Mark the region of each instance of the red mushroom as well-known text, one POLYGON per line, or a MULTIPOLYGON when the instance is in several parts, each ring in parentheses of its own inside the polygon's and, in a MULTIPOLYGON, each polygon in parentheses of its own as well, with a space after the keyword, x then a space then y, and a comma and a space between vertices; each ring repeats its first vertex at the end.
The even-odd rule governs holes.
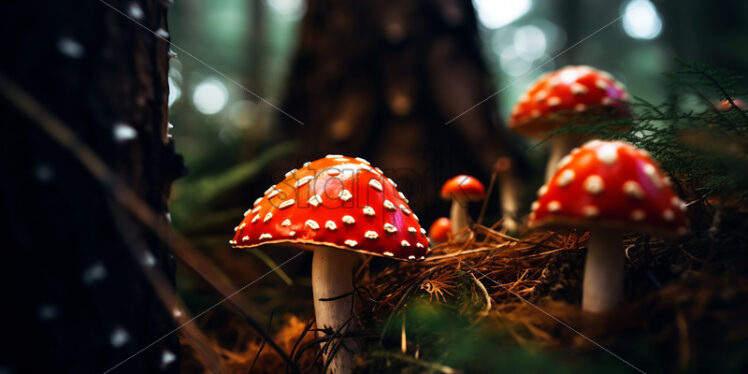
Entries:
POLYGON ((467 205, 470 201, 476 201, 482 199, 485 194, 485 189, 482 183, 475 178, 467 175, 459 175, 450 179, 442 186, 441 193, 442 199, 452 201, 450 213, 450 218, 452 225, 452 234, 455 235, 468 224, 467 205))
MULTIPOLYGON (((371 166, 366 160, 335 155, 329 155, 322 159, 306 163, 302 168, 289 171, 284 180, 268 189, 245 214, 245 218, 235 229, 236 233, 230 244, 235 247, 246 248, 270 244, 292 246, 314 252, 312 266, 312 285, 317 326, 341 333, 351 330, 350 321, 353 298, 353 268, 359 254, 378 256, 410 261, 423 260, 428 251, 428 241, 415 213, 411 212, 406 197, 396 189, 396 184, 378 169, 371 166)), ((356 343, 346 338, 346 348, 338 349, 329 367, 331 372, 352 372, 354 363, 352 355, 357 349, 356 343)))
POLYGON ((445 217, 441 217, 436 220, 431 226, 429 230, 429 237, 433 243, 440 243, 445 242, 449 239, 449 235, 451 231, 451 221, 445 217))
MULTIPOLYGON (((721 101, 718 105, 718 109, 722 112, 726 112, 732 109, 733 107, 729 100, 726 99, 721 101)), ((740 109, 745 109, 745 105, 741 100, 737 99, 733 99, 734 106, 740 109)))
MULTIPOLYGON (((604 113, 617 117, 626 117, 632 115, 628 103, 629 96, 622 84, 617 81, 608 73, 585 66, 568 66, 544 76, 537 80, 515 105, 508 122, 510 128, 516 132, 529 137, 542 138, 547 132, 564 127, 571 118, 581 115, 598 114, 604 113)), ((546 171, 546 182, 555 172, 557 162, 574 147, 582 143, 583 137, 576 133, 564 133, 556 135, 550 139, 550 154, 546 171)))
POLYGON ((622 235, 627 231, 645 232, 668 235, 687 233, 686 204, 669 188, 669 179, 663 176, 645 151, 637 149, 628 143, 593 140, 573 151, 562 159, 559 170, 548 183, 539 189, 539 199, 534 203, 530 223, 532 227, 547 226, 567 226, 584 228, 590 230, 584 277, 582 309, 591 312, 604 312, 614 307, 623 295, 624 252, 622 246, 622 235))

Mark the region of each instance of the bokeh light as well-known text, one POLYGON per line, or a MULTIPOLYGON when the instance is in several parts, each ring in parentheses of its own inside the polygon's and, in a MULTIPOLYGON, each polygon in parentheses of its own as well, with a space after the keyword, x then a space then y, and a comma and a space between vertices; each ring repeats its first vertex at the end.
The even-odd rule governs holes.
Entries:
POLYGON ((217 79, 211 78, 203 81, 196 86, 193 95, 193 103, 197 110, 204 114, 214 114, 220 112, 226 105, 228 98, 228 91, 225 85, 217 79))
POLYGON ((532 0, 473 0, 478 18, 481 24, 490 29, 495 29, 507 25, 525 15, 532 7, 532 0))
POLYGON ((652 2, 647 0, 631 0, 623 6, 623 27, 625 32, 631 37, 637 39, 642 39, 646 40, 655 38, 662 32, 662 22, 660 16, 652 2))

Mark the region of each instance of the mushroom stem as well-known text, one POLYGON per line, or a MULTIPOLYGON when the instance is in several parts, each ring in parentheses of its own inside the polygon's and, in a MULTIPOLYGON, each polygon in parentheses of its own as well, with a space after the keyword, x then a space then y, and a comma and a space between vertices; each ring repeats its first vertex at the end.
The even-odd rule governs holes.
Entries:
POLYGON ((587 251, 583 284, 583 292, 582 309, 587 312, 602 313, 613 309, 621 299, 623 294, 624 252, 622 241, 622 232, 615 229, 594 228, 590 233, 590 238, 587 244, 587 251))
MULTIPOLYGON (((312 264, 312 286, 317 329, 331 329, 335 334, 344 335, 353 329, 355 324, 353 317, 353 272, 358 256, 354 253, 326 246, 315 246, 312 264), (334 300, 319 300, 334 298, 334 300)), ((337 349, 328 368, 328 373, 352 373, 354 368, 354 354, 360 351, 357 342, 352 338, 346 338, 337 349)), ((330 353, 341 343, 339 339, 334 339, 329 345, 324 355, 326 363, 330 353)), ((321 330, 317 336, 324 337, 329 335, 321 330)), ((327 342, 322 342, 323 349, 327 342)))
POLYGON ((451 229, 453 236, 456 237, 458 232, 465 227, 468 226, 468 222, 467 207, 468 201, 465 199, 453 198, 451 207, 450 211, 451 229))
POLYGON ((546 169, 545 181, 548 182, 553 177, 557 170, 557 166, 559 162, 565 155, 569 154, 572 149, 582 144, 584 138, 582 134, 574 133, 562 133, 554 136, 549 140, 550 146, 548 163, 546 169))
POLYGON ((515 231, 519 225, 517 222, 518 200, 519 190, 518 186, 519 182, 516 177, 508 174, 499 178, 500 199, 503 219, 503 227, 510 231, 515 231))

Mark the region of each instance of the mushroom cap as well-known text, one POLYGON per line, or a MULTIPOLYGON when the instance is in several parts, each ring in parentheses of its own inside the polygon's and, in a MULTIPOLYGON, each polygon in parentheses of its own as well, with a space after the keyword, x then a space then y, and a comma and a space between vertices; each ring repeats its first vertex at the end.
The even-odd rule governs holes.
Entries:
POLYGON ((481 200, 485 194, 485 189, 482 183, 477 179, 468 175, 458 175, 445 182, 441 189, 441 197, 446 200, 459 199, 463 199, 471 201, 481 200))
POLYGON ((622 84, 613 78, 609 73, 586 66, 568 66, 540 77, 515 105, 511 113, 508 123, 510 129, 525 136, 538 137, 549 131, 564 127, 570 118, 583 114, 606 114, 616 117, 627 117, 632 115, 628 104, 629 96, 622 84))
POLYGON ((429 236, 433 241, 438 242, 445 242, 448 240, 448 236, 451 231, 451 222, 449 218, 444 217, 440 217, 432 224, 429 230, 429 236))
POLYGON ((647 153, 625 142, 593 140, 574 150, 559 162, 558 170, 551 180, 538 191, 539 199, 533 203, 530 223, 531 227, 549 226, 602 227, 670 235, 687 233, 686 204, 673 193, 668 178, 663 176, 647 153))
MULTIPOLYGON (((726 112, 732 109, 732 105, 729 100, 725 99, 725 100, 720 101, 718 105, 718 109, 722 112, 726 112)), ((741 109, 745 109, 745 105, 741 100, 737 99, 733 99, 733 102, 737 108, 741 109)))
POLYGON ((415 213, 411 212, 406 197, 397 190, 395 182, 384 176, 381 170, 373 167, 365 160, 337 155, 329 155, 324 158, 311 162, 305 163, 303 167, 289 171, 284 180, 268 189, 245 214, 244 220, 235 228, 236 233, 230 243, 233 247, 246 248, 267 244, 288 244, 311 251, 315 245, 323 245, 366 254, 413 261, 424 259, 428 251, 428 241, 415 213))

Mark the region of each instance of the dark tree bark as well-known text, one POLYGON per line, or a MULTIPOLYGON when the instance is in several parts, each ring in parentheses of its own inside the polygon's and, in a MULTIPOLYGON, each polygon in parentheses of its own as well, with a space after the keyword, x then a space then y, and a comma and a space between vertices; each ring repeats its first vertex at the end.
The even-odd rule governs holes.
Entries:
POLYGON ((424 219, 424 224, 445 213, 446 204, 437 204, 440 185, 455 174, 471 174, 486 182, 498 157, 507 156, 515 160, 515 164, 524 164, 503 126, 494 99, 491 78, 482 56, 474 10, 469 0, 416 1, 410 0, 392 2, 362 1, 310 0, 300 31, 300 43, 289 80, 284 110, 304 122, 303 126, 281 115, 286 126, 284 134, 297 134, 302 141, 299 156, 286 167, 333 152, 367 158, 400 184, 400 189, 411 199, 411 205, 424 219))
MULTIPOLYGON (((115 201, 112 196, 70 152, 52 139, 3 92, 0 98, 3 128, 0 194, 4 256, 1 262, 3 346, 0 371, 103 373, 173 330, 172 312, 163 305, 144 276, 143 265, 159 269, 173 284, 175 263, 167 248, 115 201), (138 243, 142 257, 132 256, 132 243, 138 243)), ((167 222, 167 202, 171 182, 184 171, 167 131, 168 63, 168 43, 100 1, 67 1, 4 2, 0 9, 0 31, 5 56, 0 62, 0 76, 23 90, 64 123, 114 171, 122 181, 167 222)), ((114 372, 177 372, 179 368, 177 335, 170 335, 122 364, 114 372)), ((105 1, 162 36, 167 36, 166 9, 171 1, 112 0, 105 1)))

